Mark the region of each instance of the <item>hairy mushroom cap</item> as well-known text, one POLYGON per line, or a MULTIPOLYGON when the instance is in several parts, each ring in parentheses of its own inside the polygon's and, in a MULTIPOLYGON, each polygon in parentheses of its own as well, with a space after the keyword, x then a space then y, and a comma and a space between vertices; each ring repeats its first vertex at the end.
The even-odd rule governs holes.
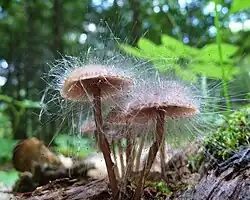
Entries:
POLYGON ((80 67, 75 69, 69 74, 64 83, 61 91, 61 95, 65 98, 70 100, 83 101, 87 101, 92 98, 94 92, 98 87, 101 91, 101 97, 105 99, 116 94, 121 91, 128 88, 132 85, 132 81, 127 78, 118 75, 110 70, 106 67, 101 65, 86 65, 88 66, 80 67))
POLYGON ((179 118, 190 117, 196 115, 199 111, 193 97, 191 92, 186 87, 179 83, 174 81, 163 81, 159 86, 146 84, 142 84, 136 87, 130 97, 122 103, 120 108, 115 110, 109 114, 108 119, 109 123, 128 123, 145 124, 153 120, 154 122, 160 110, 165 113, 165 117, 174 118, 179 118))

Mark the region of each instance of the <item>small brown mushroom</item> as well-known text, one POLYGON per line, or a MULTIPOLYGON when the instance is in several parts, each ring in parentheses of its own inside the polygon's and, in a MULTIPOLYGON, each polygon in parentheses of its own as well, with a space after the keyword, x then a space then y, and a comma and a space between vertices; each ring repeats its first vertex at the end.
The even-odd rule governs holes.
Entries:
MULTIPOLYGON (((174 82, 165 82, 171 85, 165 85, 166 89, 163 87, 158 86, 153 88, 146 84, 138 86, 138 90, 135 90, 135 92, 127 102, 123 108, 119 113, 117 112, 117 116, 113 116, 109 119, 113 122, 121 122, 131 124, 145 124, 151 121, 156 122, 156 140, 149 149, 148 158, 141 175, 138 184, 135 195, 135 199, 138 200, 141 198, 141 192, 144 180, 144 179, 148 174, 152 166, 154 160, 159 149, 162 145, 164 138, 164 126, 166 117, 175 118, 188 117, 193 116, 199 112, 199 111, 189 98, 184 87, 181 85, 174 82), (147 91, 152 88, 154 90, 147 91)), ((160 152, 166 152, 163 150, 160 152)), ((165 155, 161 155, 162 158, 165 155)))
POLYGON ((94 95, 100 92, 100 96, 103 100, 111 96, 115 95, 120 92, 124 89, 126 89, 132 85, 132 81, 124 77, 119 76, 115 74, 110 71, 108 71, 106 67, 101 65, 88 65, 88 66, 76 68, 71 72, 65 81, 63 87, 61 91, 62 96, 67 99, 81 101, 85 101, 94 100, 94 95))
POLYGON ((63 87, 61 90, 61 94, 64 98, 75 101, 91 101, 93 104, 94 117, 96 126, 97 140, 99 147, 103 153, 106 164, 111 187, 112 193, 115 198, 118 192, 118 186, 113 167, 114 163, 112 161, 110 154, 110 149, 108 141, 103 132, 103 125, 102 112, 101 99, 105 99, 118 93, 131 86, 132 84, 131 80, 127 78, 119 76, 106 68, 105 66, 99 65, 87 65, 87 66, 74 69, 68 76, 63 85, 63 87))

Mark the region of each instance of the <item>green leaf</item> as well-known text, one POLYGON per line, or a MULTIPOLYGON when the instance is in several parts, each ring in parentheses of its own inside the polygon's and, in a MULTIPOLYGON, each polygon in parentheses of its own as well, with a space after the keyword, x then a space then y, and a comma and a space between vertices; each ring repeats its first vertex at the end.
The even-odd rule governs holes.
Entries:
POLYGON ((217 4, 223 3, 223 0, 213 0, 214 3, 217 4))
POLYGON ((22 106, 22 107, 27 108, 41 108, 41 106, 40 102, 37 102, 29 100, 23 100, 22 102, 21 100, 22 106))
POLYGON ((17 171, 13 170, 11 171, 6 172, 4 171, 0 171, 0 183, 2 183, 6 185, 14 185, 14 183, 18 180, 19 176, 19 173, 17 171))
POLYGON ((172 69, 174 65, 175 67, 177 59, 173 58, 166 58, 164 59, 158 59, 152 60, 152 62, 154 66, 159 72, 163 72, 163 73, 168 71, 171 67, 172 69))
MULTIPOLYGON (((200 74, 207 77, 211 78, 222 79, 223 77, 222 69, 220 66, 210 62, 211 63, 204 63, 200 62, 202 63, 194 63, 190 65, 190 68, 198 74, 200 74)), ((226 64, 222 67, 224 67, 224 78, 227 80, 232 80, 234 75, 236 75, 238 72, 237 68, 234 65, 226 64)))
POLYGON ((119 45, 122 50, 127 53, 135 56, 139 58, 146 58, 146 56, 141 53, 139 49, 131 46, 129 45, 121 44, 119 45))
POLYGON ((234 0, 231 6, 230 12, 233 13, 235 13, 245 9, 249 9, 250 7, 250 1, 248 0, 234 0))
POLYGON ((0 144, 1 150, 0 159, 0 163, 4 163, 10 161, 12 157, 12 151, 14 147, 17 143, 18 142, 17 140, 2 138, 0 138, 0 144))
MULTIPOLYGON (((211 62, 211 61, 220 62, 220 58, 219 53, 218 46, 216 43, 212 43, 205 46, 201 49, 197 57, 198 60, 202 61, 211 62)), ((232 60, 230 58, 238 49, 238 47, 230 44, 222 43, 221 46, 222 51, 222 55, 223 61, 228 61, 232 60)))
POLYGON ((171 37, 167 35, 162 35, 161 39, 162 45, 165 48, 169 49, 170 52, 176 56, 192 56, 197 54, 198 53, 198 49, 191 47, 187 45, 186 45, 180 41, 175 39, 176 38, 171 37))
POLYGON ((179 77, 183 80, 187 81, 196 82, 197 80, 197 76, 195 72, 196 71, 193 71, 189 69, 184 69, 179 66, 175 66, 176 73, 178 77, 179 77))
POLYGON ((145 38, 141 38, 138 42, 138 47, 139 47, 141 52, 143 53, 148 60, 164 58, 169 55, 165 55, 165 52, 160 49, 159 46, 158 46, 151 41, 145 38))

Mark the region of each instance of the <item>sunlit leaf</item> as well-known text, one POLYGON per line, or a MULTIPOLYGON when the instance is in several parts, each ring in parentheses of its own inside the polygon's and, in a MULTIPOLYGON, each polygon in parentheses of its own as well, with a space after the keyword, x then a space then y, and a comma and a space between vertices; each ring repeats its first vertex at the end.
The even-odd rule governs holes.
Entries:
POLYGON ((18 141, 16 140, 4 138, 0 138, 0 144, 1 150, 0 159, 0 163, 10 162, 9 161, 11 160, 12 156, 12 151, 14 147, 17 143, 18 141))
POLYGON ((162 44, 164 47, 170 49, 168 50, 175 54, 175 56, 189 56, 196 55, 198 53, 198 49, 191 47, 174 38, 167 35, 162 35, 161 40, 162 44))
POLYGON ((176 61, 176 59, 172 58, 168 58, 164 59, 159 59, 151 60, 155 68, 160 72, 167 72, 167 70, 168 70, 175 65, 176 61))
MULTIPOLYGON (((223 70, 220 66, 213 63, 194 63, 190 65, 190 68, 198 74, 211 78, 222 79, 223 77, 223 70)), ((232 80, 234 75, 236 75, 238 72, 237 68, 233 65, 230 65, 228 64, 223 66, 224 70, 224 78, 227 80, 232 80)))
POLYGON ((196 82, 197 80, 197 76, 195 72, 196 71, 193 71, 189 69, 184 69, 178 66, 175 66, 175 69, 177 76, 183 80, 192 82, 196 82))
POLYGON ((248 0, 233 0, 230 11, 231 13, 235 13, 245 9, 249 9, 250 7, 250 1, 248 0))
POLYGON ((0 183, 2 183, 6 185, 12 185, 17 181, 19 177, 19 173, 17 171, 13 170, 11 171, 6 172, 4 171, 0 171, 0 183))
POLYGON ((22 106, 25 108, 41 108, 41 106, 40 102, 37 102, 29 100, 23 100, 22 102, 22 106))
MULTIPOLYGON (((199 53, 197 57, 199 60, 204 61, 210 62, 213 61, 220 62, 220 58, 218 46, 216 43, 212 43, 214 44, 209 44, 203 47, 199 53)), ((231 60, 230 59, 230 58, 238 49, 238 47, 230 44, 223 43, 222 45, 221 43, 222 55, 223 61, 231 60)))
POLYGON ((137 57, 140 58, 146 58, 146 56, 142 54, 138 48, 133 47, 129 45, 128 45, 123 44, 119 45, 121 49, 127 53, 137 57))
POLYGON ((169 56, 164 54, 166 53, 162 51, 159 47, 160 46, 158 46, 151 41, 145 38, 141 38, 138 42, 138 46, 143 55, 145 55, 149 60, 153 59, 157 59, 166 57, 169 56))

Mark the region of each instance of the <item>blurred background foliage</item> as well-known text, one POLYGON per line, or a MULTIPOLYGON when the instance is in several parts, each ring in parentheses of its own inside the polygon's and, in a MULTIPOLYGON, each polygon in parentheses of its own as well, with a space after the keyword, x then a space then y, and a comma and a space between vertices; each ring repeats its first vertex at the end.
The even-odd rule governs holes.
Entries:
MULTIPOLYGON (((46 84, 42 79, 48 67, 47 63, 63 55, 76 55, 80 52, 86 51, 90 46, 98 49, 113 48, 118 47, 124 52, 149 61, 161 72, 165 73, 171 68, 179 78, 192 82, 200 82, 201 88, 206 94, 209 83, 219 83, 234 80, 233 88, 223 83, 223 91, 217 91, 219 97, 230 100, 230 94, 241 93, 245 95, 239 98, 249 98, 250 85, 249 81, 250 71, 250 0, 244 0, 127 0, 47 0, 43 1, 35 0, 0 0, 0 98, 0 164, 10 161, 11 155, 11 150, 18 140, 33 136, 37 136, 48 144, 55 135, 60 123, 60 120, 51 120, 48 115, 45 123, 39 122, 40 103, 46 84)), ((79 145, 67 134, 56 137, 55 144, 58 152, 66 153, 65 144, 72 152, 79 151, 79 145)), ((86 146, 91 142, 87 139, 82 139, 81 145, 86 146)), ((92 149, 84 148, 83 156, 92 149)), ((228 109, 232 105, 227 104, 228 109)), ((240 105, 246 102, 242 101, 240 105)))

